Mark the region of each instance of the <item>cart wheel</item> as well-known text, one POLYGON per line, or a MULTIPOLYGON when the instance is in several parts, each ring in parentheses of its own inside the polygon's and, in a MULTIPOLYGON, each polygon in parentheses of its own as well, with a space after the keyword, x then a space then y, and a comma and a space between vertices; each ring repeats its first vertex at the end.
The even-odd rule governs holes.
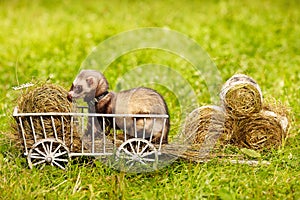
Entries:
POLYGON ((157 168, 158 157, 158 153, 156 149, 153 144, 146 140, 141 138, 133 138, 128 140, 121 144, 116 153, 117 159, 120 161, 125 161, 121 163, 123 164, 122 169, 123 170, 124 170, 124 166, 126 171, 133 171, 138 172, 148 170, 152 170, 157 168))
POLYGON ((69 152, 68 148, 65 145, 62 141, 54 139, 55 138, 47 138, 49 139, 45 139, 38 141, 40 142, 35 143, 29 151, 27 158, 30 169, 32 169, 34 165, 38 168, 42 169, 45 165, 49 165, 56 166, 64 170, 65 170, 66 166, 70 159, 69 152))

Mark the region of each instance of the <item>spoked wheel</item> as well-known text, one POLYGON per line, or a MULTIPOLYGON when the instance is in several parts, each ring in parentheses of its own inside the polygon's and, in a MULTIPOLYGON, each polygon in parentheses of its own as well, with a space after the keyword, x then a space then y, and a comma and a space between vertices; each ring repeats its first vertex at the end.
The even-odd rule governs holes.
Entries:
POLYGON ((34 166, 41 169, 46 165, 50 165, 58 167, 64 170, 65 170, 68 163, 70 159, 69 152, 68 148, 66 147, 62 141, 54 139, 55 138, 47 138, 49 139, 45 139, 41 140, 33 145, 31 149, 29 150, 27 158, 30 169, 32 169, 34 166))
POLYGON ((121 170, 123 170, 133 172, 139 172, 153 170, 157 168, 158 157, 158 153, 156 149, 153 144, 146 140, 141 138, 133 138, 128 140, 121 144, 116 153, 118 161, 121 162, 121 170))

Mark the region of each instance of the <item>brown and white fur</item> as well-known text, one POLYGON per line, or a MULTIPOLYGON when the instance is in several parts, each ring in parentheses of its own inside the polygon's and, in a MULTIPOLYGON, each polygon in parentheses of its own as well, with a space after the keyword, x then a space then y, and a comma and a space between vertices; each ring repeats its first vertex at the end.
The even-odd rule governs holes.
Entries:
MULTIPOLYGON (((103 74, 94 70, 82 70, 75 79, 68 94, 68 100, 83 98, 85 102, 87 102, 89 106, 89 112, 108 114, 168 114, 168 108, 162 96, 154 90, 149 88, 141 87, 123 91, 116 93, 112 92, 108 92, 109 85, 103 74)), ((143 129, 145 128, 145 138, 149 138, 153 128, 153 137, 152 142, 159 143, 162 136, 162 143, 168 143, 169 119, 167 119, 164 130, 163 129, 163 119, 156 119, 154 127, 153 126, 153 119, 147 118, 145 126, 144 126, 144 118, 136 119, 136 127, 137 137, 143 137, 143 129)), ((133 120, 126 120, 126 131, 129 136, 134 137, 135 135, 133 125, 133 120)), ((116 118, 116 123, 117 127, 123 130, 125 130, 123 118, 116 118)), ((113 123, 110 121, 106 121, 108 126, 113 123)), ((96 128, 101 130, 101 125, 96 128)), ((99 119, 99 123, 101 124, 102 119, 99 119)))

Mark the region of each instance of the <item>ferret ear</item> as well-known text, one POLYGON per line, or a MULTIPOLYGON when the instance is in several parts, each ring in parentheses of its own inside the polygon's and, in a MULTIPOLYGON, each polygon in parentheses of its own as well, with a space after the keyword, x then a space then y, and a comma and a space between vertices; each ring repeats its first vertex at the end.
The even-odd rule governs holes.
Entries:
POLYGON ((89 87, 90 86, 91 86, 95 84, 96 82, 95 78, 91 76, 87 78, 86 81, 89 87))

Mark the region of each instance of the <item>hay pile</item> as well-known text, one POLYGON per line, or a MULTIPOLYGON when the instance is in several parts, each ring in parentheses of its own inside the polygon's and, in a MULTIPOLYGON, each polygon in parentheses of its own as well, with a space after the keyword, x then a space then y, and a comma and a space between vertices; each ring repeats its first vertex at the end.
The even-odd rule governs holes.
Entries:
POLYGON ((230 78, 223 86, 221 90, 220 96, 222 104, 227 112, 235 116, 242 117, 246 117, 254 113, 259 113, 262 108, 263 99, 261 90, 258 84, 251 78, 245 75, 241 74, 237 74, 230 78))
POLYGON ((273 112, 269 111, 261 111, 263 112, 253 114, 247 118, 242 119, 237 122, 236 126, 237 130, 234 134, 233 138, 236 145, 247 148, 257 150, 265 149, 278 148, 282 144, 283 140, 286 136, 286 133, 280 123, 273 115, 277 115, 273 112))
POLYGON ((276 101, 263 101, 262 93, 260 88, 256 82, 251 78, 242 74, 237 74, 230 78, 223 86, 221 90, 220 97, 222 105, 220 106, 204 106, 199 108, 194 111, 187 117, 184 129, 184 132, 187 138, 191 138, 192 147, 203 148, 206 146, 212 147, 216 144, 223 146, 227 144, 231 144, 235 146, 257 150, 266 150, 280 147, 288 135, 288 132, 290 121, 288 110, 284 105, 276 103, 276 101))
POLYGON ((265 102, 262 109, 259 113, 250 114, 247 118, 235 118, 233 123, 235 130, 232 137, 233 139, 233 144, 242 147, 258 150, 276 149, 280 147, 288 136, 289 125, 290 123, 289 113, 286 107, 281 104, 276 105, 275 102, 265 102))
POLYGON ((219 139, 225 143, 230 139, 230 130, 226 128, 225 124, 226 120, 226 115, 222 107, 210 105, 211 106, 203 106, 192 111, 187 118, 184 129, 184 134, 185 132, 187 137, 186 139, 196 147, 199 146, 199 147, 205 142, 206 145, 212 145, 219 139))
MULTIPOLYGON (((48 138, 55 138, 59 139, 64 142, 66 146, 72 150, 76 149, 80 149, 81 142, 80 141, 80 137, 76 128, 71 121, 71 116, 45 116, 37 115, 39 116, 27 117, 21 117, 25 134, 27 148, 30 148, 37 141, 41 139, 48 138), (71 131, 73 134, 73 139, 71 139, 71 131), (54 135, 56 130, 56 136, 54 135)), ((18 113, 45 113, 54 112, 65 113, 69 113, 73 111, 73 107, 72 102, 67 101, 67 91, 63 88, 59 86, 52 84, 46 84, 27 90, 26 93, 21 95, 18 101, 18 113)), ((18 140, 22 142, 24 148, 24 143, 19 119, 17 117, 16 119, 18 126, 18 140)))

